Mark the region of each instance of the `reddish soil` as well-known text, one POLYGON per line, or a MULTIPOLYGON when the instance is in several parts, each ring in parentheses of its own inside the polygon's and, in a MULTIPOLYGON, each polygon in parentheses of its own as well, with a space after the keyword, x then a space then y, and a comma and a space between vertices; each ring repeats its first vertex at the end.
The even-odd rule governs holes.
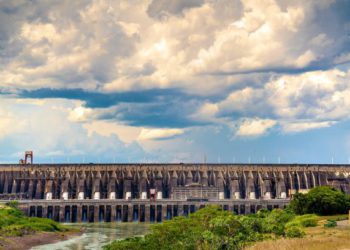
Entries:
POLYGON ((58 242, 61 241, 69 239, 75 236, 78 236, 82 234, 82 232, 39 232, 41 233, 30 234, 32 235, 27 235, 19 237, 10 237, 2 238, 0 235, 0 249, 3 250, 29 250, 31 247, 41 245, 58 242))

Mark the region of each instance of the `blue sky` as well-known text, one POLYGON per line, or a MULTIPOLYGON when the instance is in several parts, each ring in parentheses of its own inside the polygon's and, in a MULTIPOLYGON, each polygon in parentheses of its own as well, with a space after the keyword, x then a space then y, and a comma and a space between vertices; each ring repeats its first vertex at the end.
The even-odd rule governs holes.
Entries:
POLYGON ((85 1, 0 0, 0 163, 17 162, 25 150, 34 150, 34 162, 203 162, 205 158, 210 162, 332 163, 348 163, 350 159, 350 14, 350 2, 346 0, 293 1, 281 0, 235 0, 225 1, 185 0, 113 1, 107 0, 85 1))

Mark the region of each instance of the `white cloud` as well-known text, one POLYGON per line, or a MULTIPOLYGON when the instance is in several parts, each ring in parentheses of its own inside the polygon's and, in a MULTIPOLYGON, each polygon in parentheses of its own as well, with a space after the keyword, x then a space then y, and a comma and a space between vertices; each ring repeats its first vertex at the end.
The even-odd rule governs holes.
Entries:
POLYGON ((138 139, 139 140, 141 141, 146 140, 150 140, 165 139, 170 138, 175 136, 180 135, 184 133, 184 130, 182 129, 151 129, 143 128, 140 133, 138 139))
POLYGON ((93 111, 91 108, 86 108, 82 106, 81 105, 82 104, 77 104, 80 106, 78 106, 71 110, 69 114, 68 119, 74 122, 85 122, 91 119, 91 118, 93 111))
MULTIPOLYGON (((5 8, 16 11, 3 11, 0 20, 1 45, 0 72, 1 92, 19 93, 23 90, 50 88, 55 90, 80 88, 92 92, 112 92, 137 91, 145 89, 179 89, 190 94, 188 104, 181 105, 185 110, 173 109, 186 119, 213 126, 231 128, 238 124, 236 134, 240 136, 260 136, 277 124, 287 133, 331 126, 335 122, 349 119, 350 97, 349 72, 334 69, 293 74, 312 66, 329 67, 349 61, 348 39, 343 18, 332 12, 335 8, 328 8, 334 1, 239 1, 199 1, 194 2, 180 1, 169 4, 165 1, 99 1, 75 1, 71 4, 50 2, 37 5, 23 2, 5 3, 5 8), (321 15, 327 16, 327 26, 319 21, 321 15)), ((47 150, 53 154, 78 153, 84 150, 88 153, 113 151, 113 146, 123 152, 136 141, 142 145, 165 145, 163 138, 180 139, 185 129, 171 128, 144 128, 142 122, 147 122, 150 115, 139 112, 142 105, 157 116, 157 101, 162 102, 162 97, 157 97, 154 103, 113 103, 109 107, 95 108, 81 101, 20 99, 13 101, 0 101, 0 137, 15 144, 15 152, 22 151, 14 139, 24 138, 24 145, 30 146, 34 138, 41 142, 33 146, 40 152, 47 150), (128 126, 121 122, 131 120, 139 127, 128 126)), ((138 151, 138 144, 131 147, 138 151)))
POLYGON ((129 126, 121 124, 116 123, 118 122, 105 121, 101 120, 103 121, 93 121, 86 123, 83 124, 83 127, 88 130, 88 134, 90 137, 94 133, 107 137, 113 134, 117 135, 123 142, 127 143, 131 143, 137 140, 142 128, 129 126))
MULTIPOLYGON (((246 120, 239 129, 238 134, 254 134, 256 129, 256 135, 265 133, 264 129, 259 132, 258 127, 263 128, 260 123, 253 119, 255 117, 264 117, 269 118, 281 124, 283 132, 299 132, 317 128, 330 126, 339 121, 350 119, 349 111, 350 107, 350 76, 349 72, 338 70, 328 70, 324 71, 313 71, 295 75, 282 75, 278 77, 272 77, 261 87, 246 87, 240 90, 236 90, 232 92, 223 100, 213 103, 205 103, 191 116, 198 119, 229 125, 236 122, 234 121, 243 117, 253 120, 246 120)), ((265 123, 266 126, 273 123, 265 123)))
POLYGON ((17 88, 28 89, 44 87, 57 88, 82 88, 91 90, 118 91, 141 89, 178 87, 204 95, 216 91, 225 91, 226 87, 236 84, 239 79, 234 79, 230 76, 207 76, 214 72, 234 72, 264 70, 283 67, 299 68, 307 66, 319 59, 333 56, 336 49, 333 37, 319 26, 315 25, 309 27, 310 20, 317 15, 317 10, 326 8, 330 3, 325 4, 323 1, 283 3, 276 1, 245 1, 203 2, 190 3, 186 1, 173 4, 157 3, 146 1, 140 1, 136 4, 128 1, 113 2, 102 0, 90 2, 76 2, 74 7, 70 8, 55 3, 43 5, 39 10, 26 10, 30 13, 37 11, 44 17, 32 21, 24 15, 22 22, 17 23, 19 36, 12 38, 21 45, 17 49, 22 48, 0 72, 3 86, 13 91, 17 88), (153 18, 166 13, 166 18, 153 18))
POLYGON ((291 122, 293 123, 286 122, 282 123, 282 128, 284 132, 290 133, 301 132, 313 129, 329 127, 337 122, 330 121, 318 122, 304 122, 300 121, 302 122, 291 122))
POLYGON ((305 53, 301 51, 296 53, 288 49, 289 44, 286 40, 299 30, 300 25, 303 23, 306 10, 301 6, 288 7, 284 12, 275 1, 264 1, 257 4, 256 1, 243 1, 244 13, 240 19, 218 30, 215 34, 215 38, 212 44, 207 48, 202 48, 199 52, 197 58, 194 58, 190 64, 197 72, 213 72, 217 71, 228 72, 255 70, 271 67, 292 66, 305 66, 311 61, 309 53, 300 59, 302 63, 294 61, 305 53))
POLYGON ((73 101, 54 99, 46 100, 47 105, 39 105, 21 102, 19 103, 14 99, 10 99, 0 98, 0 127, 1 131, 0 138, 0 158, 9 159, 9 156, 16 152, 22 152, 29 149, 35 151, 35 158, 39 158, 42 161, 49 161, 50 157, 60 161, 65 161, 67 156, 81 162, 84 156, 88 160, 97 161, 98 157, 106 161, 112 162, 113 156, 120 161, 128 161, 127 156, 132 157, 134 161, 140 160, 147 155, 142 148, 137 142, 127 143, 122 142, 114 133, 102 135, 92 132, 89 137, 88 132, 81 123, 72 122, 68 119, 69 111, 77 104, 73 101))
POLYGON ((298 57, 295 62, 295 66, 300 68, 304 67, 308 65, 313 61, 317 58, 316 57, 314 53, 311 50, 307 50, 306 52, 298 57))
POLYGON ((264 102, 264 92, 259 89, 254 89, 250 87, 243 88, 245 89, 235 91, 228 95, 228 97, 224 100, 220 102, 219 102, 218 106, 220 110, 220 112, 225 113, 237 112, 241 112, 243 113, 249 110, 253 111, 257 111, 263 107, 258 103, 260 102, 264 102))
POLYGON ((11 103, 3 98, 0 98, 0 139, 7 137, 5 136, 10 136, 24 130, 26 128, 27 122, 22 119, 18 119, 18 117, 15 112, 10 110, 11 106, 11 103))
POLYGON ((268 130, 269 129, 276 125, 276 121, 269 119, 263 119, 256 118, 252 119, 244 119, 241 123, 240 121, 239 127, 236 133, 236 135, 241 136, 254 136, 252 137, 259 136, 265 134, 268 130))
POLYGON ((257 115, 263 114, 276 117, 281 120, 292 119, 298 120, 307 118, 317 120, 324 120, 345 119, 349 117, 348 110, 350 106, 349 96, 350 96, 350 73, 338 70, 329 70, 327 71, 314 71, 296 75, 285 75, 273 78, 264 85, 264 88, 247 88, 233 92, 224 100, 218 103, 219 113, 239 112, 244 114, 257 115))
POLYGON ((273 108, 276 115, 282 118, 288 118, 301 119, 306 118, 330 120, 347 118, 349 114, 347 110, 350 105, 350 102, 348 98, 350 89, 349 83, 350 75, 346 72, 338 70, 330 70, 326 71, 317 71, 309 72, 298 75, 285 75, 269 82, 265 87, 267 101, 273 108))
POLYGON ((63 38, 63 37, 58 34, 56 29, 54 25, 50 24, 44 24, 40 23, 36 24, 30 24, 26 23, 22 26, 22 30, 21 34, 22 38, 36 43, 46 39, 50 42, 54 42, 56 40, 63 38))
POLYGON ((214 117, 216 116, 219 110, 218 105, 213 103, 204 103, 197 111, 196 113, 191 116, 192 119, 196 121, 204 121, 217 122, 218 120, 218 119, 214 117))

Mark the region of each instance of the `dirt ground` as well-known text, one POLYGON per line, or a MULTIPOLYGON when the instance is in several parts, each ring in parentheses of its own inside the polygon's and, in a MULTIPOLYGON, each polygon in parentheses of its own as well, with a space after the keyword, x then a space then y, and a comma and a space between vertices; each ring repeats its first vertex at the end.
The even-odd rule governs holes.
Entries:
POLYGON ((54 232, 43 232, 34 234, 30 235, 26 235, 21 237, 10 237, 4 238, 0 236, 0 249, 3 250, 29 250, 31 247, 45 244, 54 243, 59 241, 66 240, 72 237, 80 235, 83 232, 58 232, 60 233, 54 232))

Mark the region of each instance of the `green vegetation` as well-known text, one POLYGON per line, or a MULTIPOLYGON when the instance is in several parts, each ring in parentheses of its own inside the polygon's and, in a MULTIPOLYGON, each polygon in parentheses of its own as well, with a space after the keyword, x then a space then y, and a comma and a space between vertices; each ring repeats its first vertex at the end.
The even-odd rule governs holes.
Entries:
POLYGON ((255 214, 247 215, 233 215, 232 212, 224 211, 218 206, 212 206, 206 207, 192 214, 188 217, 178 217, 160 224, 151 225, 150 233, 142 237, 132 237, 117 241, 115 241, 103 248, 106 250, 118 250, 125 249, 134 250, 138 249, 181 250, 199 250, 216 249, 220 250, 227 249, 238 250, 262 241, 266 242, 281 241, 295 242, 292 244, 298 244, 301 242, 294 238, 304 238, 309 228, 319 228, 322 220, 322 228, 330 228, 336 226, 336 220, 345 218, 345 216, 334 214, 342 214, 347 212, 350 207, 350 197, 338 190, 328 187, 317 187, 304 194, 296 194, 289 207, 283 210, 279 209, 268 211, 264 209, 259 211, 255 214), (329 215, 326 217, 320 217, 317 215, 329 215))
POLYGON ((334 220, 327 220, 327 221, 324 225, 324 227, 328 228, 332 228, 337 226, 337 222, 334 220))
POLYGON ((17 208, 17 202, 12 202, 0 207, 0 235, 7 237, 10 236, 21 236, 38 232, 44 231, 45 232, 63 231, 67 231, 67 228, 61 225, 60 224, 49 219, 38 218, 34 217, 28 217, 24 216, 22 212, 17 208))
POLYGON ((304 236, 305 234, 305 232, 299 227, 296 226, 292 226, 286 229, 286 237, 289 238, 300 238, 304 236))
POLYGON ((304 236, 303 227, 316 226, 318 217, 316 215, 302 216, 297 216, 288 210, 284 210, 276 209, 272 211, 262 210, 255 214, 243 216, 233 215, 232 212, 224 211, 218 206, 208 206, 192 214, 188 217, 178 217, 160 224, 155 224, 151 226, 151 233, 141 237, 133 237, 113 242, 103 248, 106 250, 116 250, 127 249, 131 250, 142 249, 149 249, 170 250, 175 249, 179 250, 186 249, 198 249, 202 250, 211 249, 240 249, 255 242, 261 241, 267 239, 275 239, 283 237, 288 237, 292 238, 304 236))
POLYGON ((350 196, 345 194, 338 190, 330 187, 324 186, 320 186, 312 189, 306 194, 297 193, 294 197, 289 206, 291 210, 297 214, 305 214, 314 213, 320 215, 324 215, 345 214, 350 208, 350 196))
POLYGON ((287 227, 293 227, 291 226, 302 227, 315 227, 317 224, 318 216, 317 216, 313 214, 307 214, 305 215, 295 216, 294 219, 286 224, 287 227))
MULTIPOLYGON (((332 223, 334 227, 329 227, 325 226, 328 222, 327 220, 330 218, 338 219, 343 218, 348 218, 343 215, 335 216, 319 216, 317 226, 304 228, 305 235, 301 238, 281 237, 278 239, 265 240, 254 244, 243 249, 246 250, 294 250, 298 249, 317 250, 344 249, 349 249, 350 243, 350 226, 335 226, 334 222, 332 223)), ((345 225, 348 223, 344 223, 345 225)))

